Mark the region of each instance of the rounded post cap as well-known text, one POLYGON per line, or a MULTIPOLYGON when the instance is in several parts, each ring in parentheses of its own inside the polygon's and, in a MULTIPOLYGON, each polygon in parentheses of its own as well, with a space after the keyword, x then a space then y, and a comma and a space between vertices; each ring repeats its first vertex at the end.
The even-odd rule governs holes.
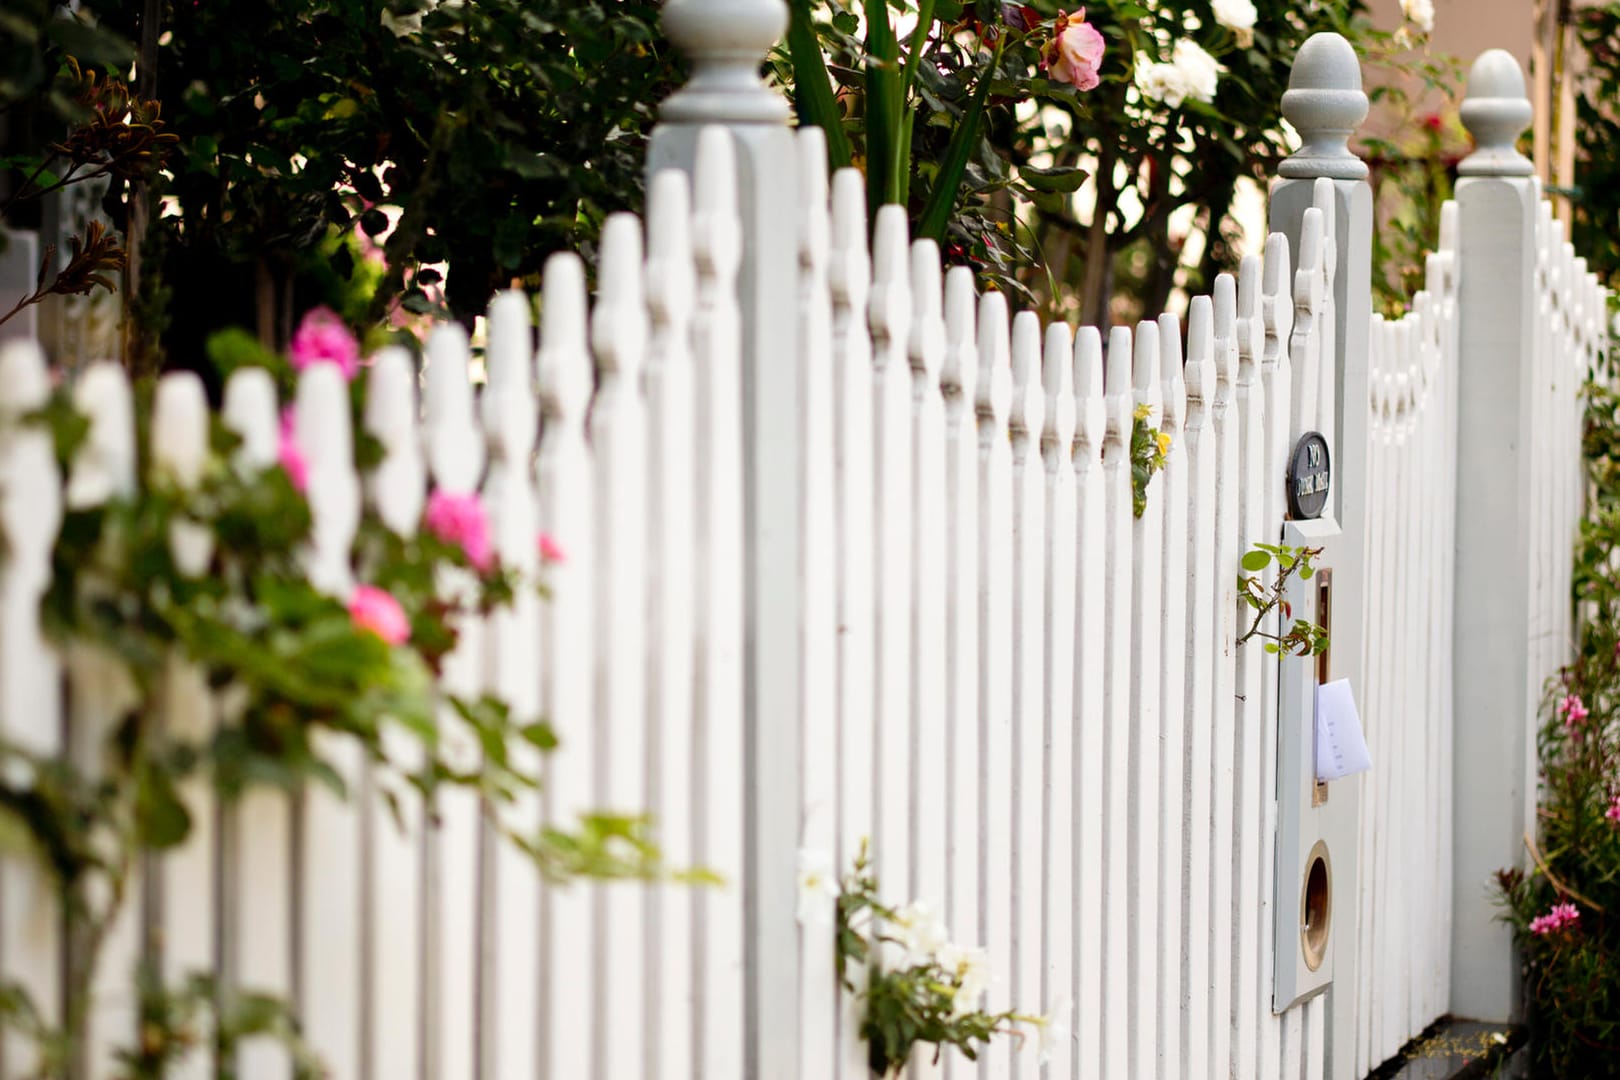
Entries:
POLYGON ((1370 102, 1363 90, 1359 59, 1353 46, 1339 33, 1323 32, 1312 35, 1298 51, 1290 73, 1289 88, 1282 97, 1282 113, 1301 135, 1303 146, 1279 165, 1279 174, 1286 178, 1364 179, 1368 174, 1367 165, 1348 148, 1349 138, 1368 112, 1370 102))
POLYGON ((1461 119, 1475 139, 1476 149, 1459 164, 1459 174, 1463 176, 1526 176, 1534 174, 1533 164, 1517 150, 1516 141, 1533 119, 1533 109, 1526 93, 1523 73, 1516 58, 1505 49, 1489 49, 1477 58, 1470 71, 1465 99, 1460 108, 1461 119))
POLYGON ((744 123, 787 124, 792 113, 786 100, 764 84, 757 73, 760 64, 788 27, 788 10, 783 0, 669 0, 661 14, 662 31, 692 63, 691 79, 660 106, 660 120, 675 123, 744 123))

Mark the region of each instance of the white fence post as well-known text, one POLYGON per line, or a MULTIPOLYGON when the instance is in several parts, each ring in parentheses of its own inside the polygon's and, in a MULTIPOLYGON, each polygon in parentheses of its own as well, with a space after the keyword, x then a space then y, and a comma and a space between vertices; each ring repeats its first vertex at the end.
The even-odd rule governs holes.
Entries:
POLYGON ((1454 916, 1451 979, 1454 1010, 1461 1016, 1504 1022, 1520 1012, 1518 965, 1507 924, 1498 921, 1491 890, 1493 871, 1522 863, 1524 832, 1535 827, 1534 724, 1542 674, 1531 667, 1532 476, 1532 366, 1535 308, 1537 190, 1530 163, 1513 146, 1533 114, 1517 63, 1508 52, 1495 49, 1480 56, 1471 70, 1462 115, 1479 148, 1461 163, 1456 195, 1459 208, 1459 308, 1461 373, 1458 408, 1455 706, 1458 720, 1455 752, 1454 916))
POLYGON ((663 104, 649 151, 649 176, 666 166, 693 172, 699 133, 705 125, 723 126, 734 140, 743 243, 740 278, 744 496, 745 739, 744 790, 745 869, 742 880, 727 887, 743 889, 747 1003, 745 1075, 792 1079, 797 1070, 799 1030, 798 928, 795 924, 796 851, 800 844, 800 734, 805 723, 826 722, 828 718, 804 716, 801 626, 805 607, 805 415, 800 406, 803 380, 797 335, 798 247, 796 203, 798 161, 787 102, 757 78, 757 65, 786 28, 788 12, 783 0, 669 0, 661 19, 666 34, 693 62, 692 78, 663 104))
MULTIPOLYGON (((1373 203, 1367 167, 1348 147, 1348 139, 1369 110, 1354 47, 1339 34, 1325 33, 1311 37, 1297 55, 1281 110, 1302 136, 1303 148, 1282 163, 1270 199, 1271 228, 1288 236, 1291 251, 1301 251, 1307 211, 1317 204, 1318 181, 1324 178, 1331 184, 1331 216, 1323 232, 1334 241, 1326 254, 1332 286, 1325 312, 1318 375, 1333 387, 1322 399, 1333 402, 1332 414, 1320 418, 1320 429, 1329 438, 1333 472, 1329 508, 1344 532, 1334 567, 1333 673, 1363 692, 1362 647, 1364 633, 1368 430, 1368 337, 1371 318, 1370 268, 1373 203)), ((1336 952, 1334 985, 1329 992, 1327 1076, 1338 1078, 1354 1076, 1355 988, 1359 977, 1352 950, 1342 940, 1336 952)), ((1333 796, 1343 820, 1358 820, 1359 781, 1336 784, 1333 796)), ((1335 893, 1349 901, 1340 911, 1352 908, 1359 891, 1355 865, 1348 859, 1346 867, 1335 866, 1335 893)), ((1336 934, 1355 930, 1354 916, 1336 920, 1336 934)))

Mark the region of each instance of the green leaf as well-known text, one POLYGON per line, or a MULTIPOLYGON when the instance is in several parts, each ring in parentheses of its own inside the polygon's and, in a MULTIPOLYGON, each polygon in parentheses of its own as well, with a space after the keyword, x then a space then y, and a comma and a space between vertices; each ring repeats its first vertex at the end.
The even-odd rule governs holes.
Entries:
POLYGON ((992 76, 1000 60, 1006 38, 1003 34, 985 69, 981 72, 970 103, 949 141, 943 161, 916 229, 917 237, 942 241, 956 203, 968 162, 978 138, 992 76))
POLYGON ((874 221, 881 205, 898 202, 896 159, 901 140, 900 129, 903 103, 898 41, 890 21, 885 0, 865 0, 865 10, 868 29, 865 71, 868 211, 874 221))
POLYGON ((1253 572, 1257 572, 1266 568, 1271 563, 1271 555, 1266 551, 1256 549, 1244 554, 1241 564, 1244 569, 1253 572))
MULTIPOLYGON (((852 154, 833 86, 813 23, 810 0, 792 0, 787 38, 794 75, 796 105, 801 123, 820 127, 825 135, 829 167, 836 170, 851 165, 852 154)), ((852 32, 858 25, 858 18, 851 12, 839 12, 852 25, 844 32, 852 32)))
POLYGON ((1030 166, 1020 166, 1018 173, 1020 179, 1030 187, 1037 191, 1055 193, 1071 193, 1077 190, 1089 175, 1088 170, 1075 166, 1063 166, 1041 169, 1030 166))

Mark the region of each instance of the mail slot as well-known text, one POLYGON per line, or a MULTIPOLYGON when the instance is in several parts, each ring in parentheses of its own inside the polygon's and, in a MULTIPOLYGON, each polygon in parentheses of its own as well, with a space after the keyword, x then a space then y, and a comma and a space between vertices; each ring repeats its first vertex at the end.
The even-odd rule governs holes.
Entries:
POLYGON ((1284 655, 1279 662, 1277 769, 1278 822, 1276 852, 1273 1010, 1279 1014, 1325 991, 1333 981, 1336 955, 1349 928, 1349 897, 1339 893, 1354 863, 1355 799, 1334 792, 1343 782, 1318 782, 1316 744, 1318 687, 1333 681, 1334 560, 1342 545, 1340 528, 1332 518, 1285 522, 1282 544, 1322 549, 1313 561, 1317 569, 1310 579, 1291 578, 1284 593, 1294 616, 1325 627, 1330 647, 1318 656, 1284 655))

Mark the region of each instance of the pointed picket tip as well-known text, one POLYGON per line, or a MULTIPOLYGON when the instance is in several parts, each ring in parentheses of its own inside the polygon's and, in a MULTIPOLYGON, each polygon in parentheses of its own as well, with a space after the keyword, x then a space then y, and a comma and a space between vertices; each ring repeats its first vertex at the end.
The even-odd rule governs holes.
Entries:
POLYGON ((1263 296, 1269 297, 1282 295, 1288 288, 1291 269, 1290 249, 1286 235, 1274 232, 1268 236, 1265 247, 1263 282, 1263 296))
POLYGON ((878 210, 873 234, 872 281, 868 307, 869 324, 874 340, 874 357, 881 363, 884 351, 879 343, 904 341, 909 330, 910 299, 908 293, 908 229, 905 209, 896 205, 885 205, 878 210))
POLYGON ((1186 410, 1186 395, 1180 321, 1175 314, 1163 313, 1157 319, 1161 373, 1160 390, 1164 406, 1162 427, 1174 433, 1180 431, 1184 422, 1186 410))
POLYGON ((1160 390, 1161 371, 1160 330, 1158 324, 1151 320, 1143 320, 1137 323, 1135 336, 1132 369, 1132 385, 1139 403, 1149 404, 1155 408, 1154 423, 1158 421, 1158 407, 1161 403, 1160 390))
POLYGON ((1323 214, 1325 221, 1325 237, 1331 243, 1336 240, 1336 228, 1335 185, 1332 179, 1325 177, 1318 177, 1313 184, 1313 206, 1323 214))
POLYGON ((1076 437, 1078 445, 1094 450, 1104 437, 1106 425, 1106 408, 1103 390, 1103 352, 1101 336, 1096 326, 1081 326, 1075 336, 1073 381, 1077 403, 1077 420, 1076 437))
MULTIPOLYGON (((158 382, 152 406, 151 439, 154 465, 174 479, 184 489, 192 489, 200 483, 208 449, 209 412, 205 388, 194 372, 182 371, 165 375, 158 382)), ((327 370, 341 382, 342 376, 334 364, 315 364, 305 371, 327 370)))
POLYGON ((500 291, 492 299, 487 310, 487 340, 486 357, 488 376, 486 396, 491 392, 523 392, 532 386, 534 353, 532 307, 529 297, 520 290, 513 289, 500 291))
MULTIPOLYGON (((74 407, 89 423, 86 437, 75 455, 64 494, 65 505, 70 509, 79 510, 101 505, 113 498, 131 496, 136 488, 136 453, 132 393, 122 367, 113 361, 99 361, 90 365, 79 378, 73 390, 74 407)), ((271 461, 275 452, 273 386, 269 433, 271 461)))
MULTIPOLYGON (((226 382, 223 400, 223 419, 226 427, 242 439, 235 456, 237 467, 247 471, 259 471, 274 465, 278 459, 279 443, 277 392, 273 378, 267 369, 256 367, 245 367, 236 370, 226 382)), ((370 378, 375 379, 375 368, 370 378)))
POLYGON ((371 498, 383 522, 398 535, 410 536, 417 526, 426 497, 426 466, 417 429, 417 381, 413 356, 402 346, 388 346, 378 352, 373 361, 363 419, 364 429, 381 444, 385 457, 369 478, 371 498))
POLYGON ((1457 251, 1459 212, 1457 203, 1453 200, 1447 200, 1442 204, 1439 227, 1439 250, 1453 253, 1457 251))
POLYGON ((912 316, 908 347, 913 370, 926 379, 937 379, 946 341, 942 300, 943 285, 938 247, 932 239, 920 239, 912 242, 910 250, 910 287, 912 299, 912 316))
POLYGON ((1194 421, 1203 423, 1214 400, 1216 389, 1214 355, 1216 346, 1213 325, 1213 305, 1210 296, 1193 297, 1189 309, 1186 361, 1184 367, 1184 383, 1187 406, 1184 426, 1195 426, 1194 421))
POLYGON ((947 393, 958 393, 972 403, 977 380, 976 323, 977 294, 973 271, 969 267, 956 266, 946 272, 944 286, 944 307, 946 350, 940 376, 941 387, 947 393))
POLYGON ((736 156, 730 133, 724 128, 709 126, 700 131, 697 143, 692 186, 694 205, 692 226, 694 254, 699 275, 706 280, 729 283, 736 274, 742 258, 743 241, 739 216, 736 180, 736 156))
POLYGON ((1075 435, 1077 422, 1073 383, 1074 351, 1073 335, 1067 323, 1059 321, 1046 327, 1042 368, 1042 377, 1045 399, 1043 441, 1065 448, 1071 446, 1075 435))
POLYGON ((654 175, 648 187, 647 206, 647 252, 649 260, 689 256, 690 237, 691 187, 686 173, 677 169, 663 169, 654 175))
POLYGON ((832 240, 835 249, 846 251, 865 248, 867 239, 867 208, 864 178, 854 167, 837 170, 831 182, 832 240))
POLYGON ((12 420, 34 411, 45 404, 50 394, 50 380, 47 360, 43 349, 38 342, 30 339, 14 339, 0 344, 0 420, 12 420))
POLYGON ((825 133, 816 125, 806 125, 797 129, 795 141, 798 179, 798 205, 803 208, 798 224, 798 241, 801 262, 807 266, 818 266, 824 261, 830 245, 829 187, 825 133))
POLYGON ((601 238, 597 298, 590 322, 592 344, 600 371, 631 380, 638 378, 647 335, 642 282, 643 249, 640 221, 631 213, 614 213, 605 221, 601 238))
POLYGON ((484 442, 477 434, 471 385, 468 377, 469 347, 466 333, 459 323, 438 326, 428 337, 424 427, 429 467, 436 483, 449 491, 466 492, 475 489, 484 464, 484 442))
POLYGON ((545 264, 543 290, 544 299, 539 359, 541 400, 545 416, 580 420, 589 401, 593 381, 586 335, 587 305, 584 267, 579 257, 571 252, 561 252, 551 256, 545 264))
POLYGON ((1041 379, 1042 345, 1040 319, 1034 312, 1026 310, 1017 313, 1012 321, 1011 354, 1013 390, 1008 419, 1009 430, 1034 438, 1039 438, 1044 420, 1044 401, 1041 379))
POLYGON ((999 424, 1005 420, 1011 405, 1012 389, 1012 375, 1009 340, 1009 315, 1005 296, 997 290, 988 290, 980 296, 978 315, 978 370, 976 404, 978 416, 999 424))
POLYGON ((1235 339, 1238 355, 1238 369, 1240 373, 1251 365, 1259 363, 1263 352, 1264 326, 1261 320, 1261 259, 1250 253, 1241 260, 1238 278, 1235 339))
POLYGON ((736 166, 734 145, 729 130, 719 126, 706 126, 699 133, 695 154, 694 173, 694 188, 696 203, 700 210, 734 213, 736 203, 736 166))
POLYGON ((414 432, 417 412, 416 399, 416 374, 411 353, 402 346, 391 345, 380 350, 373 359, 368 385, 363 421, 366 431, 388 447, 414 432))
POLYGON ((1224 272, 1216 276, 1213 289, 1214 367, 1217 386, 1224 385, 1229 386, 1235 381, 1238 361, 1238 348, 1237 281, 1232 274, 1224 272))
POLYGON ((1132 353, 1133 345, 1131 329, 1127 326, 1116 325, 1111 328, 1106 355, 1104 390, 1107 395, 1114 397, 1129 394, 1132 387, 1132 353))
POLYGON ((317 476, 352 471, 353 453, 347 385, 340 370, 333 364, 313 364, 300 373, 296 393, 296 427, 298 444, 310 462, 312 484, 317 476))
POLYGON ((1296 306, 1312 312, 1320 310, 1325 288, 1323 273, 1326 243, 1325 238, 1324 216, 1318 208, 1310 207, 1303 214, 1298 263, 1294 277, 1293 288, 1296 306))

